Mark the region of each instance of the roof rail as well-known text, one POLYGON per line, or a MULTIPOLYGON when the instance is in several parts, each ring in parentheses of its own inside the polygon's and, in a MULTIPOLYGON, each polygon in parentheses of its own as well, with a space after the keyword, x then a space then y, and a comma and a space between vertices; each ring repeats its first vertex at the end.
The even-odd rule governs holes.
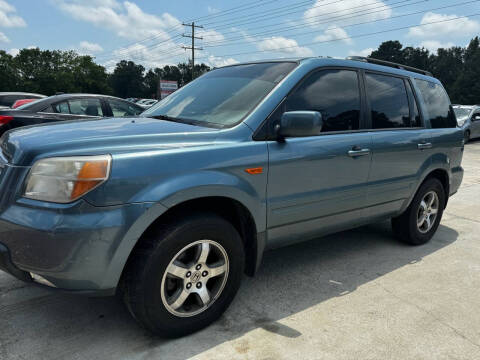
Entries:
POLYGON ((387 61, 377 59, 373 58, 357 56, 350 56, 345 59, 349 60, 360 61, 374 64, 386 66, 405 70, 418 73, 429 76, 433 76, 431 72, 413 67, 405 65, 387 61))

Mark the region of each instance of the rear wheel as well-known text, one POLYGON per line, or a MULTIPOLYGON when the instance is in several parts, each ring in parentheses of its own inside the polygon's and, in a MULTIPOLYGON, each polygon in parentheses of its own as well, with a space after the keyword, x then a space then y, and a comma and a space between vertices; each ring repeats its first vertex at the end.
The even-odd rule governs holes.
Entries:
POLYGON ((132 315, 148 330, 164 337, 178 337, 197 331, 207 326, 221 316, 233 299, 240 285, 244 267, 244 250, 242 240, 233 226, 222 218, 214 214, 189 216, 161 230, 150 239, 145 239, 135 251, 127 269, 124 288, 124 300, 132 315))
POLYGON ((439 226, 445 205, 445 192, 442 184, 437 178, 429 178, 420 187, 410 205, 404 213, 398 217, 392 219, 392 227, 395 234, 403 241, 412 245, 420 245, 426 243, 432 238, 439 226))

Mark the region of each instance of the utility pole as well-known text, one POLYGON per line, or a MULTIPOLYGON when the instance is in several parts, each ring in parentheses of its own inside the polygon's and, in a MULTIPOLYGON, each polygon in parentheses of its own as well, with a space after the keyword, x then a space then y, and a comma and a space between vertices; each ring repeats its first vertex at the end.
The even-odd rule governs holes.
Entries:
POLYGON ((194 75, 195 57, 195 50, 203 50, 203 48, 196 48, 195 45, 195 39, 203 40, 202 39, 204 38, 200 37, 195 37, 195 28, 203 28, 203 26, 195 25, 195 23, 193 22, 190 24, 183 23, 182 25, 191 27, 191 35, 185 34, 181 36, 191 38, 191 47, 183 46, 182 47, 182 48, 187 49, 191 49, 192 53, 192 80, 194 79, 194 75))

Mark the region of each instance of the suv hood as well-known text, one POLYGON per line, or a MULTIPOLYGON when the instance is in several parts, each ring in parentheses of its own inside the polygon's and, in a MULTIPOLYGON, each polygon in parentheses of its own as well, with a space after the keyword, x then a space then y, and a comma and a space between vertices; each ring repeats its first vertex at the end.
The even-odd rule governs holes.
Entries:
POLYGON ((214 141, 219 130, 211 128, 143 117, 133 118, 112 118, 65 121, 52 124, 46 124, 25 127, 6 132, 1 139, 1 148, 9 163, 16 165, 31 165, 32 161, 39 156, 43 157, 58 156, 82 155, 139 151, 150 151, 154 149, 194 146, 210 144, 214 141))

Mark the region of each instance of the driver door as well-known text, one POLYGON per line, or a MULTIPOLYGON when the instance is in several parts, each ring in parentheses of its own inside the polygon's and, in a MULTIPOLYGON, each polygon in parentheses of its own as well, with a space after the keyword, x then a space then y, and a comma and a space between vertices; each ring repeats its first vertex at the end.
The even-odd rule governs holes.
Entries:
POLYGON ((365 220, 366 188, 370 168, 372 139, 370 133, 360 130, 364 119, 363 102, 359 75, 356 70, 340 69, 328 69, 315 72, 302 81, 284 101, 269 119, 269 129, 274 129, 284 111, 317 111, 322 114, 323 126, 320 135, 285 139, 285 141, 268 141, 269 159, 269 167, 267 193, 268 229, 269 247, 275 247, 303 240, 358 224, 365 220))

